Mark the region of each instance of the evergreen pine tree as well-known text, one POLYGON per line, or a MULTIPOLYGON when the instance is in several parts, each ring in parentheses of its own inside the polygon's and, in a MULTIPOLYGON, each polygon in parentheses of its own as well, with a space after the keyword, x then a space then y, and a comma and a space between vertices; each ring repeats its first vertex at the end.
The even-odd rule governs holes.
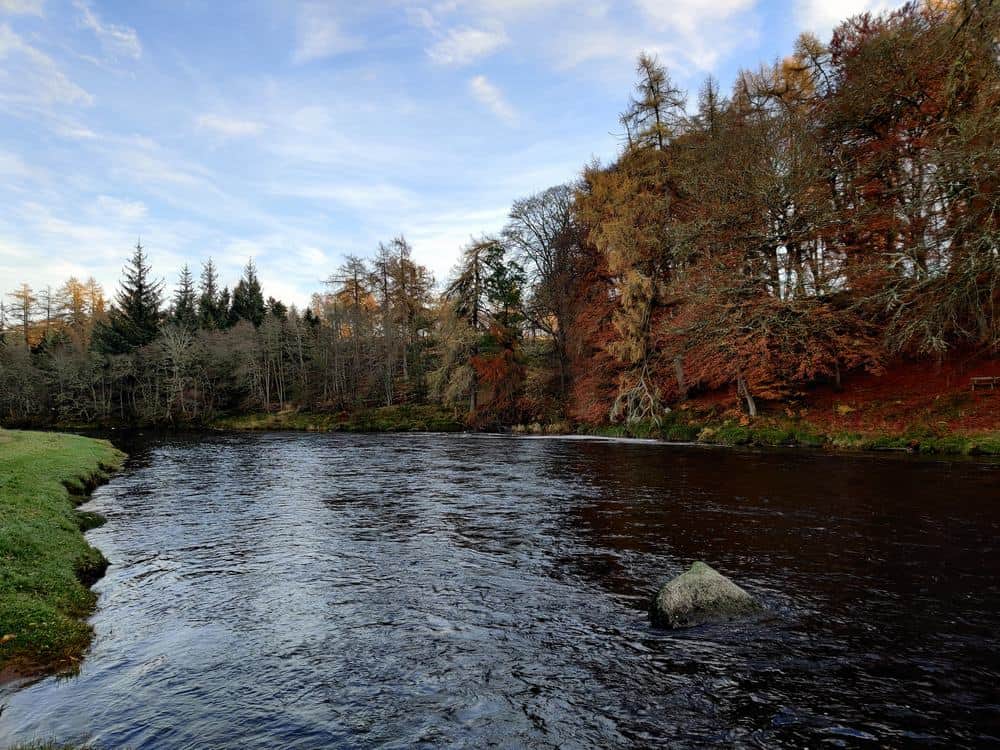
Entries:
POLYGON ((156 337, 160 326, 163 282, 152 279, 146 255, 140 241, 123 272, 124 276, 117 295, 106 322, 102 322, 95 331, 95 343, 100 351, 110 354, 128 353, 149 343, 156 337))
POLYGON ((231 315, 231 294, 228 287, 224 287, 222 291, 219 295, 216 309, 217 313, 218 328, 229 328, 232 322, 231 315))
POLYGON ((262 323, 265 313, 265 304, 255 267, 251 258, 244 270, 244 275, 233 290, 232 305, 229 316, 232 324, 242 319, 251 322, 256 328, 262 323))
POLYGON ((273 297, 269 297, 267 301, 267 312, 277 319, 283 319, 288 317, 289 312, 287 306, 279 300, 277 300, 273 297))
POLYGON ((172 314, 172 319, 174 323, 188 330, 194 330, 198 324, 198 317, 196 307, 196 300, 193 279, 188 266, 186 264, 182 270, 174 298, 172 314))
POLYGON ((224 327, 228 304, 223 308, 221 301, 221 294, 218 287, 218 273, 213 261, 210 257, 202 268, 199 290, 200 294, 198 301, 198 322, 201 327, 207 329, 217 329, 224 327))

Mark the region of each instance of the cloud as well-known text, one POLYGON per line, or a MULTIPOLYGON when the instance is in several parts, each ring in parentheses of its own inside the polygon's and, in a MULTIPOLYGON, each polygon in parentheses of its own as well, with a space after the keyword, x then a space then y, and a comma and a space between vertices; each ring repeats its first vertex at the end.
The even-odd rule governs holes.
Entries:
POLYGON ((27 15, 44 16, 43 9, 44 4, 43 0, 0 0, 0 13, 6 13, 18 15, 27 15))
POLYGON ((739 13, 753 8, 757 0, 717 0, 707 3, 702 0, 673 0, 667 3, 660 0, 636 0, 637 5, 645 16, 663 31, 674 30, 690 32, 714 22, 731 18, 739 13))
POLYGON ((98 139, 99 135, 90 128, 78 123, 62 122, 53 126, 53 131, 58 135, 68 139, 81 141, 94 140, 98 139))
POLYGON ((81 13, 84 26, 94 32, 106 53, 112 57, 125 57, 138 60, 142 54, 142 47, 137 34, 135 30, 129 27, 104 23, 91 8, 86 0, 74 0, 74 5, 81 13))
POLYGON ((652 28, 661 34, 672 35, 675 42, 671 47, 700 70, 712 70, 721 58, 731 52, 739 43, 756 37, 756 26, 748 21, 746 14, 753 10, 757 4, 757 0, 717 0, 707 3, 702 0, 673 0, 667 3, 660 0, 635 0, 637 6, 652 28))
POLYGON ((485 17, 506 19, 518 21, 566 7, 572 7, 574 14, 591 14, 593 9, 605 6, 603 0, 453 0, 449 2, 438 3, 435 8, 443 13, 461 8, 473 14, 479 14, 485 17))
POLYGON ((902 2, 882 2, 870 0, 799 0, 796 6, 795 15, 797 24, 819 35, 829 34, 839 23, 853 16, 866 12, 879 12, 899 6, 902 2))
POLYGON ((26 164, 24 160, 17 154, 0 150, 0 177, 7 179, 19 181, 25 181, 29 179, 33 179, 37 176, 34 170, 26 164))
POLYGON ((484 28, 460 28, 450 29, 445 36, 428 49, 427 53, 431 60, 439 65, 463 66, 494 53, 510 42, 502 26, 494 24, 484 28))
POLYGON ((196 123, 199 128, 211 131, 228 138, 250 137, 259 134, 263 128, 263 124, 253 121, 227 117, 213 114, 203 114, 196 119, 196 123))
POLYGON ((54 104, 93 104, 93 98, 89 93, 71 81, 61 70, 52 58, 26 42, 7 25, 0 23, 0 62, 4 63, 0 68, 0 103, 36 111, 39 107, 54 104))
POLYGON ((326 3, 311 2, 301 6, 297 20, 297 41, 293 56, 293 60, 297 65, 358 50, 364 46, 361 39, 344 34, 341 29, 338 19, 333 15, 332 10, 326 3))
POLYGON ((479 75, 472 78, 469 85, 472 94, 475 99, 485 106, 499 118, 510 125, 517 125, 518 117, 517 113, 507 101, 502 91, 483 75, 479 75))
POLYGON ((406 15, 411 25, 428 30, 436 29, 437 23, 432 13, 425 8, 419 7, 415 8, 406 8, 406 15))
POLYGON ((345 206, 355 210, 361 211, 374 205, 392 205, 395 210, 412 207, 418 203, 418 197, 410 191, 387 182, 368 183, 352 182, 339 183, 325 182, 307 182, 296 184, 273 183, 265 188, 271 194, 345 206))
POLYGON ((97 200, 96 210, 103 219, 109 219, 121 222, 135 222, 147 216, 147 206, 140 201, 131 201, 119 199, 105 195, 100 195, 97 200))

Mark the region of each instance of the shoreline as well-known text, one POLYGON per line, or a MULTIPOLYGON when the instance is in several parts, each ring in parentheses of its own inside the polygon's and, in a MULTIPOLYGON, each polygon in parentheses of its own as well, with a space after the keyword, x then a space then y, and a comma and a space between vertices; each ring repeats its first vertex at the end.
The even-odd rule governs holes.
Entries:
POLYGON ((923 429, 859 431, 829 430, 811 421, 764 416, 745 421, 729 418, 705 418, 680 410, 671 411, 660 424, 596 425, 566 421, 514 425, 492 430, 472 430, 453 416, 444 417, 441 410, 431 410, 434 418, 412 418, 413 407, 384 407, 376 411, 380 417, 372 418, 372 411, 347 416, 313 412, 280 412, 269 414, 249 414, 217 419, 195 430, 247 432, 259 431, 393 433, 420 432, 460 432, 490 434, 507 434, 529 437, 566 437, 652 440, 659 443, 733 447, 805 449, 831 453, 905 453, 930 456, 1000 456, 1000 430, 960 432, 941 428, 933 432, 923 429))
POLYGON ((1000 457, 1000 431, 968 432, 941 431, 936 434, 916 431, 827 431, 809 422, 776 420, 764 417, 746 424, 733 420, 677 422, 676 418, 659 425, 592 425, 561 422, 545 425, 537 423, 492 429, 475 430, 455 420, 386 416, 391 410, 383 407, 381 419, 372 419, 370 413, 363 418, 346 420, 340 415, 317 412, 258 413, 220 418, 203 425, 115 427, 125 432, 138 430, 199 433, 235 432, 297 432, 375 434, 456 433, 541 438, 631 440, 668 445, 699 447, 804 450, 837 455, 880 454, 913 455, 927 457, 1000 457))
POLYGON ((40 677, 72 671, 78 667, 93 638, 93 629, 87 621, 96 606, 97 596, 90 588, 104 575, 109 563, 101 552, 86 541, 85 532, 105 522, 98 513, 78 511, 78 507, 89 500, 92 492, 122 467, 127 456, 109 442, 72 434, 7 430, 0 428, 0 523, 0 555, 6 567, 0 585, 0 686, 7 686, 40 677))

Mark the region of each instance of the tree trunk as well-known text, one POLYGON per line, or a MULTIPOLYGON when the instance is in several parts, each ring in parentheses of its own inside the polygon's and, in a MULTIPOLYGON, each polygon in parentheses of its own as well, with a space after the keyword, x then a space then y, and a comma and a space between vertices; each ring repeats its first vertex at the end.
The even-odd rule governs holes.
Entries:
POLYGON ((755 401, 749 389, 745 380, 742 375, 739 375, 737 381, 737 388, 739 396, 745 400, 748 412, 750 417, 757 417, 757 409, 755 401))
POLYGON ((683 366, 683 358, 679 355, 674 358, 674 365, 675 377, 677 381, 679 395, 681 400, 686 400, 688 392, 683 366))

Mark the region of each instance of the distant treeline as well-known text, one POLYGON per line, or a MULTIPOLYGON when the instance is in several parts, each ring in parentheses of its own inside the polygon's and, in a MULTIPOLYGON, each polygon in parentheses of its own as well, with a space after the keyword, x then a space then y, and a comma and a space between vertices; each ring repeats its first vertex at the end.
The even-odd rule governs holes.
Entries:
POLYGON ((440 292, 403 237, 381 246, 372 261, 349 257, 303 312, 264 297, 252 262, 234 290, 221 289, 210 261, 196 284, 186 268, 168 303, 137 247, 113 304, 106 307, 99 286, 71 280, 57 293, 34 294, 27 285, 9 295, 0 333, 0 419, 11 422, 201 421, 221 412, 299 408, 336 411, 400 403, 443 403, 479 426, 562 419, 656 421, 670 404, 706 390, 728 389, 751 416, 762 402, 781 401, 818 382, 838 382, 844 372, 879 369, 894 357, 995 356, 1000 342, 1000 11, 996 3, 929 2, 845 21, 826 44, 805 34, 785 61, 740 74, 728 98, 710 78, 699 93, 695 112, 655 57, 640 56, 635 92, 621 118, 622 152, 613 164, 589 166, 578 181, 515 202, 504 232, 472 242, 440 292))

